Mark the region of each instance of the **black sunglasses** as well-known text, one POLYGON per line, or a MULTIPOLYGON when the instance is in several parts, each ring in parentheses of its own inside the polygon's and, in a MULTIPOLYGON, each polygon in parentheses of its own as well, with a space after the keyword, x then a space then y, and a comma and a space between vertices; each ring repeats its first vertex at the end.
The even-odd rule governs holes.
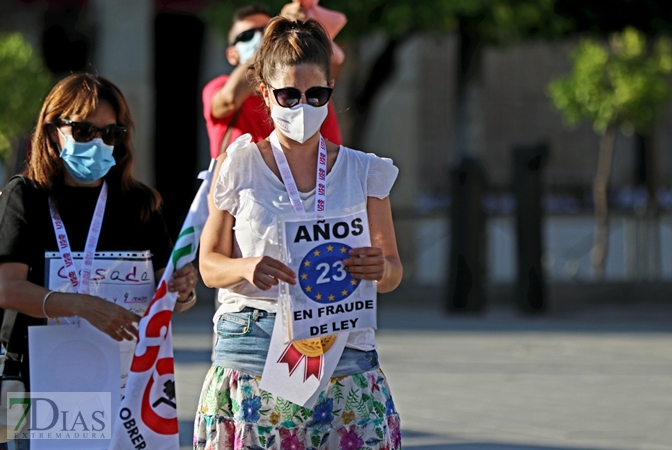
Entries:
POLYGON ((102 140, 105 144, 113 146, 121 144, 127 132, 127 127, 116 125, 109 125, 102 128, 97 127, 89 122, 76 122, 65 119, 61 119, 53 125, 59 126, 66 125, 71 127, 72 131, 72 135, 75 141, 82 143, 88 142, 95 138, 96 134, 100 131, 102 140))
POLYGON ((261 31, 263 33, 265 27, 259 27, 257 28, 253 28, 242 32, 237 35, 233 41, 231 45, 233 46, 239 42, 247 42, 251 40, 254 36, 257 31, 261 31))
MULTIPOLYGON (((302 93, 296 88, 291 87, 276 89, 269 85, 268 86, 272 91, 277 101, 280 106, 290 108, 300 103, 302 93)), ((329 101, 334 88, 328 87, 315 86, 310 88, 305 93, 306 101, 310 106, 319 107, 324 105, 329 101)))

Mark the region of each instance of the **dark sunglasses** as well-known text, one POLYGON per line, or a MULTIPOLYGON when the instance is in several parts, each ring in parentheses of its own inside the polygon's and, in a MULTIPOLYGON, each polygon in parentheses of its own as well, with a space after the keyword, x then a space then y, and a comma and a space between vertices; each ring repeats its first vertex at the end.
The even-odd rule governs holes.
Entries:
POLYGON ((99 131, 102 139, 105 144, 113 146, 121 144, 127 132, 127 127, 116 125, 109 125, 102 128, 97 127, 89 122, 76 122, 62 118, 53 125, 59 126, 66 125, 71 127, 72 131, 72 135, 75 141, 82 143, 88 142, 95 138, 99 131))
MULTIPOLYGON (((269 85, 268 86, 272 91, 277 101, 280 106, 290 108, 300 103, 302 93, 296 88, 291 87, 276 89, 269 85)), ((310 106, 319 107, 324 105, 329 101, 334 88, 328 87, 315 86, 310 88, 305 93, 306 101, 310 106)))
POLYGON ((256 28, 253 28, 242 32, 237 35, 231 45, 233 46, 239 42, 247 42, 251 40, 254 36, 257 31, 261 31, 263 33, 265 27, 260 27, 256 28))

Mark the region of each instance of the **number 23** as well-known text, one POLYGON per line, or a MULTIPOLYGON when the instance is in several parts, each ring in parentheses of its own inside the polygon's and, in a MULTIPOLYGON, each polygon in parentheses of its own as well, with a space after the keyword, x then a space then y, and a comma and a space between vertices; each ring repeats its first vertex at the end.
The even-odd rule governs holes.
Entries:
POLYGON ((317 265, 316 270, 322 270, 322 274, 318 278, 316 282, 318 284, 329 283, 331 280, 331 278, 327 277, 332 266, 335 270, 336 274, 332 276, 333 280, 338 281, 342 281, 348 275, 344 269, 344 265, 342 261, 337 261, 330 267, 328 263, 321 263, 317 265))

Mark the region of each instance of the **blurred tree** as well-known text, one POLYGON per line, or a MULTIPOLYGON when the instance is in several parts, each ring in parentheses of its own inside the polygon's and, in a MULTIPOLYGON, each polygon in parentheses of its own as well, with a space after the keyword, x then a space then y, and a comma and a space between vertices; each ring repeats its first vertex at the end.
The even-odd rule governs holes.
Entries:
POLYGON ((648 36, 656 36, 660 34, 670 34, 672 30, 672 9, 669 2, 658 0, 609 0, 609 7, 605 7, 605 2, 600 0, 556 0, 555 9, 557 13, 571 19, 573 26, 571 31, 604 36, 614 32, 620 32, 630 25, 648 36))
MULTIPOLYGON (((573 27, 573 32, 592 35, 601 38, 615 32, 620 32, 630 25, 649 37, 668 36, 672 34, 672 10, 668 2, 663 2, 659 0, 610 0, 608 9, 604 6, 604 2, 600 0, 556 0, 556 12, 572 19, 573 27)), ((651 133, 645 134, 636 131, 634 136, 635 146, 634 150, 633 179, 634 185, 645 187, 651 200, 657 189, 655 175, 655 142, 651 133)), ((653 202, 649 202, 649 207, 653 206, 653 202)))
POLYGON ((661 38, 647 43, 646 37, 636 29, 629 27, 622 32, 612 35, 607 45, 592 39, 583 40, 572 55, 573 67, 571 74, 550 83, 549 92, 553 102, 571 125, 583 120, 591 123, 595 131, 601 135, 597 171, 593 185, 596 222, 594 244, 591 256, 593 275, 598 280, 603 279, 608 245, 608 213, 607 192, 611 169, 615 133, 618 128, 627 133, 649 133, 670 95, 670 85, 667 77, 672 71, 672 45, 668 39, 661 38))
POLYGON ((11 157, 12 141, 29 133, 34 124, 43 100, 52 85, 52 80, 49 72, 44 66, 42 60, 34 51, 20 33, 0 35, 0 160, 6 161, 11 157))
POLYGON ((393 0, 389 1, 373 0, 330 0, 327 6, 342 11, 348 15, 349 21, 343 32, 345 38, 365 35, 374 31, 382 32, 389 38, 388 44, 373 67, 369 75, 359 89, 355 88, 354 109, 357 116, 354 121, 353 145, 361 147, 361 138, 367 123, 369 109, 378 90, 394 71, 394 50, 399 43, 415 32, 455 32, 458 37, 457 81, 456 85, 455 144, 458 154, 463 156, 476 153, 477 142, 475 138, 481 128, 480 106, 482 87, 482 58, 484 45, 509 43, 529 37, 553 37, 568 31, 572 25, 568 19, 555 13, 554 8, 555 0, 424 0, 421 4, 413 0, 393 0))

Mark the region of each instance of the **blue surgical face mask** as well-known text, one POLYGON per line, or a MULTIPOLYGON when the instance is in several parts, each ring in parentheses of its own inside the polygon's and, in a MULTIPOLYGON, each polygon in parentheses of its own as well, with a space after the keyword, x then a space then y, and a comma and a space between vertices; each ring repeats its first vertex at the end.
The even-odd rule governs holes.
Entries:
POLYGON ((262 31, 257 31, 252 39, 248 41, 244 42, 243 41, 236 43, 234 47, 235 47, 238 52, 239 56, 239 64, 243 64, 250 60, 254 55, 260 46, 262 39, 263 34, 262 31))
POLYGON ((100 137, 85 143, 76 142, 71 135, 66 135, 59 131, 65 139, 65 145, 60 153, 60 157, 64 160, 66 167, 72 176, 78 181, 84 183, 91 183, 104 177, 112 167, 116 164, 113 154, 114 147, 105 144, 100 137))

